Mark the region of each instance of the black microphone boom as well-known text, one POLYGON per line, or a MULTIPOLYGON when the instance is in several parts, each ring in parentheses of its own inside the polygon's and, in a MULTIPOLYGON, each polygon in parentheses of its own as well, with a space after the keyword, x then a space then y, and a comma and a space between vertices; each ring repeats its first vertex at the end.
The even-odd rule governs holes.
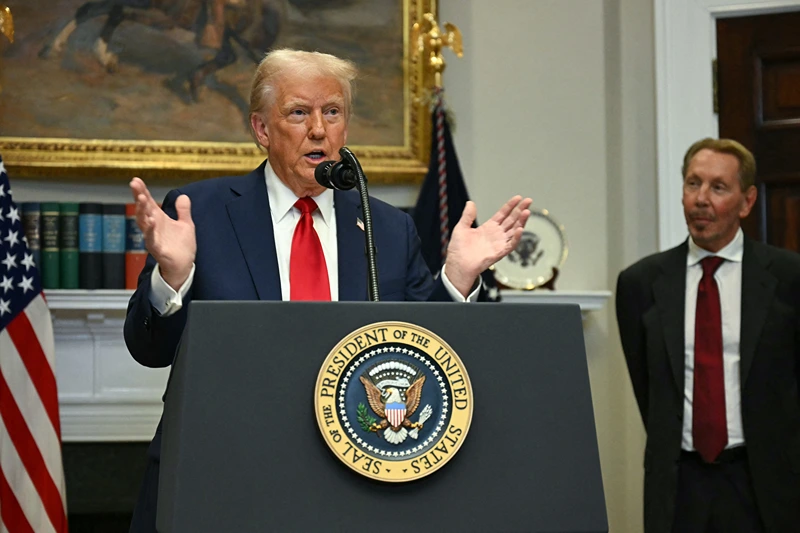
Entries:
POLYGON ((324 161, 315 168, 315 180, 324 187, 344 191, 357 187, 361 201, 360 207, 363 217, 363 226, 365 241, 365 254, 367 262, 367 292, 369 301, 380 301, 379 283, 376 256, 377 252, 374 238, 370 202, 367 185, 367 179, 355 154, 345 146, 338 151, 342 161, 324 161))
POLYGON ((353 169, 349 168, 348 162, 340 161, 324 161, 315 168, 315 180, 321 185, 327 188, 339 190, 349 190, 356 186, 357 180, 357 176, 353 169))

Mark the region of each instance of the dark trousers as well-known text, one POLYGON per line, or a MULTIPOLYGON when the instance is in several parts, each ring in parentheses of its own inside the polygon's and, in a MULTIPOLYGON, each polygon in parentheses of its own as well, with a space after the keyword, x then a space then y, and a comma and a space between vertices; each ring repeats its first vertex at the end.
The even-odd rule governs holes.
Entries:
POLYGON ((160 462, 150 457, 146 468, 144 478, 133 514, 131 523, 129 533, 157 533, 156 526, 156 520, 159 468, 160 462))
POLYGON ((764 528, 756 504, 745 449, 725 450, 716 464, 705 463, 696 452, 682 452, 679 468, 678 488, 673 533, 764 533, 764 528))

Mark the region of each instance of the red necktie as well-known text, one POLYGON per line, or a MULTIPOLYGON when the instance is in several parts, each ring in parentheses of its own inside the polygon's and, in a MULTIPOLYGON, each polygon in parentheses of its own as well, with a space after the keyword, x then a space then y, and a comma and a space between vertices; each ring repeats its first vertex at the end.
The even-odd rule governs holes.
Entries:
POLYGON ((298 200, 294 205, 300 210, 301 214, 293 235, 290 264, 290 297, 291 301, 300 300, 331 301, 330 288, 326 264, 321 244, 317 233, 314 227, 312 214, 317 208, 317 204, 309 196, 298 200))
POLYGON ((724 260, 719 257, 705 257, 701 262, 703 273, 698 289, 695 319, 695 345, 693 400, 693 423, 692 432, 694 447, 706 462, 713 462, 728 443, 723 362, 723 346, 719 290, 713 274, 724 260))

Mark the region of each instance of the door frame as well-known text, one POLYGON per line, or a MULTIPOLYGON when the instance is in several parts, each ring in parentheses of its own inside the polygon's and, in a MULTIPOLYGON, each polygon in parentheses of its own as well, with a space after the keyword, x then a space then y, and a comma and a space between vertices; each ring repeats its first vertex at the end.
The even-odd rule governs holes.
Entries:
POLYGON ((712 62, 716 57, 716 19, 723 18, 795 11, 800 10, 800 0, 654 0, 656 98, 656 115, 659 227, 659 250, 666 250, 685 240, 687 232, 680 200, 682 185, 681 167, 683 155, 692 142, 706 136, 717 137, 719 132, 717 115, 713 113, 713 91, 712 62))

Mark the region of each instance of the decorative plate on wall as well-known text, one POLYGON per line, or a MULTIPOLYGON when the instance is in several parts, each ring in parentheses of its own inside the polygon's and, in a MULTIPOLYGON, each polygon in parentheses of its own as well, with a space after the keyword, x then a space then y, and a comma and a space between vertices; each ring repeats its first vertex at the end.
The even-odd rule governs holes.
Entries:
POLYGON ((527 222, 521 239, 515 250, 494 265, 495 277, 498 282, 511 289, 530 290, 543 286, 553 279, 564 263, 568 254, 568 247, 564 227, 555 221, 546 209, 539 210, 531 208, 531 214, 527 222))

